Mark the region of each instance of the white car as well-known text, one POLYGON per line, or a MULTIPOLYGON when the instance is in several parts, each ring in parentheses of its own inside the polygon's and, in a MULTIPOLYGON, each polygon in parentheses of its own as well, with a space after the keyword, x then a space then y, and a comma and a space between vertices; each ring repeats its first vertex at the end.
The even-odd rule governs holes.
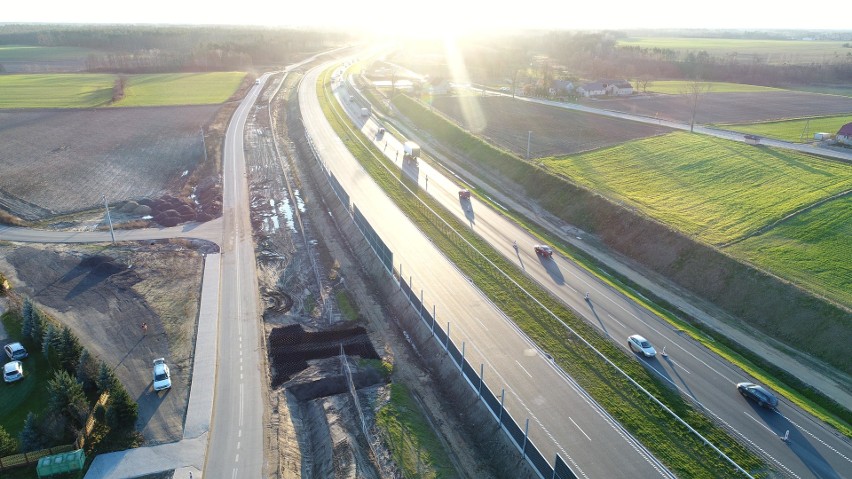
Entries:
POLYGON ((14 342, 8 344, 4 346, 4 350, 6 354, 10 360, 18 360, 23 359, 28 357, 28 353, 24 346, 19 342, 14 342))
POLYGON ((19 380, 23 378, 23 372, 22 365, 21 361, 12 361, 5 364, 4 369, 4 382, 9 383, 19 380))
POLYGON ((170 372, 168 367, 165 362, 164 358, 158 358, 153 361, 153 390, 158 391, 171 388, 170 372))
POLYGON ((628 339, 628 344, 632 352, 633 351, 642 353, 646 357, 650 358, 656 356, 656 351, 653 347, 650 342, 640 335, 631 335, 628 339))

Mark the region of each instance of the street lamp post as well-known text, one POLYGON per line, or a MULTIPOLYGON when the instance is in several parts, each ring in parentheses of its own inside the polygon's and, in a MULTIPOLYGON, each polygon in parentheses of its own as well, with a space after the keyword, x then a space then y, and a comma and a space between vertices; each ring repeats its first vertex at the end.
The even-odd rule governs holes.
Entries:
POLYGON ((532 131, 528 131, 528 140, 527 145, 526 160, 529 161, 530 157, 530 151, 531 135, 532 131))
POLYGON ((110 212, 105 196, 106 195, 102 195, 103 202, 105 207, 106 211, 107 218, 110 230, 111 237, 113 245, 116 242, 114 233, 113 226, 111 219, 110 212))

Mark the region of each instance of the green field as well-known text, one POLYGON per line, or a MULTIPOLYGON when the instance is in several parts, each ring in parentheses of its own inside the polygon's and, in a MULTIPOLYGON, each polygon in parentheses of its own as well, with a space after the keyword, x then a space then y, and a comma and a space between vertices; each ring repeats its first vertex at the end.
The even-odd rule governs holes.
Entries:
MULTIPOLYGON (((758 92, 781 91, 780 89, 755 85, 720 82, 705 82, 710 85, 709 92, 716 93, 734 93, 745 92, 749 93, 758 92)), ((654 81, 648 84, 648 92, 671 94, 682 94, 688 91, 688 85, 692 82, 684 81, 654 81)))
POLYGON ((0 75, 0 109, 45 108, 89 108, 103 106, 131 107, 138 106, 193 105, 223 103, 236 91, 245 75, 241 72, 215 72, 209 73, 160 74, 152 75, 128 75, 124 98, 116 103, 111 104, 113 88, 119 76, 111 74, 28 74, 0 75))
POLYGON ((844 41, 769 40, 669 37, 638 37, 624 40, 618 40, 617 46, 636 46, 650 49, 657 48, 674 50, 680 52, 694 52, 705 51, 711 55, 730 58, 735 56, 742 61, 753 60, 757 57, 770 64, 788 63, 801 64, 820 63, 845 58, 852 49, 843 47, 844 41))
POLYGON ((0 75, 0 108, 16 109, 21 108, 89 108, 104 105, 111 100, 115 76, 110 74, 17 74, 13 75, 0 75))
POLYGON ((112 105, 118 107, 172 105, 191 105, 223 103, 236 91, 245 75, 243 72, 215 72, 211 73, 155 74, 151 75, 134 75, 129 77, 123 99, 112 105))
POLYGON ((797 119, 754 124, 739 124, 717 125, 726 129, 792 142, 808 142, 813 140, 815 132, 824 132, 835 134, 846 123, 852 122, 852 115, 803 119, 797 119))
POLYGON ((852 196, 846 196, 826 203, 792 218, 764 233, 747 239, 728 248, 730 252, 742 257, 782 277, 789 279, 852 308, 852 196))
POLYGON ((7 62, 35 62, 58 61, 84 61, 88 55, 95 51, 83 48, 71 47, 50 47, 19 45, 0 45, 0 64, 7 62))
POLYGON ((678 132, 658 137, 643 139, 608 148, 568 157, 546 158, 541 161, 547 168, 616 200, 638 209, 664 223, 706 242, 714 244, 725 243, 741 237, 808 205, 852 187, 852 169, 845 165, 790 151, 751 146, 726 140, 678 132))

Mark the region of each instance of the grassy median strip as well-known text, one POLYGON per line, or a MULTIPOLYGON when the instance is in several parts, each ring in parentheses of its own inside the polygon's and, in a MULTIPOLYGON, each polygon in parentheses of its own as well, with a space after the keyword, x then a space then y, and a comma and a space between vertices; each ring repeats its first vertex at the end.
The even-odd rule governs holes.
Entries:
MULTIPOLYGON (((664 304, 648 292, 626 280, 612 275, 599 266, 596 260, 536 226, 530 220, 512 212, 505 212, 530 231, 544 238, 567 256, 642 306, 668 321, 674 326, 687 332, 691 337, 776 391, 781 392, 792 402, 835 428, 847 437, 852 437, 852 412, 846 407, 837 403, 818 391, 806 385, 796 378, 752 353, 745 350, 711 329, 694 325, 684 320, 685 314, 674 314, 675 308, 664 304)), ((508 177, 517 178, 527 174, 531 166, 471 135, 403 95, 394 98, 394 105, 423 129, 426 123, 430 124, 429 132, 436 140, 463 152, 472 159, 489 164, 508 177)))
POLYGON ((374 147, 366 143, 359 131, 353 129, 327 89, 328 74, 318 80, 319 100, 327 118, 341 139, 376 182, 412 221, 508 316, 611 414, 674 472, 681 477, 704 478, 740 475, 733 467, 637 388, 631 386, 618 370, 600 358, 565 326, 570 326, 636 381, 742 467, 758 477, 767 471, 767 465, 694 408, 675 391, 666 386, 649 371, 567 308, 460 222, 406 177, 374 147), (524 293, 528 291, 537 301, 524 293))

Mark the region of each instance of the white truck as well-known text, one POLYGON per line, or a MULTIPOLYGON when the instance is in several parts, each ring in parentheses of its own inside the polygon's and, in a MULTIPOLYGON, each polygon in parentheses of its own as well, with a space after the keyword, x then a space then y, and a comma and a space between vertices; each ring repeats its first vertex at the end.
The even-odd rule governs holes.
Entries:
POLYGON ((404 155, 403 160, 412 160, 416 162, 419 156, 421 151, 419 146, 415 143, 410 141, 406 141, 403 146, 404 148, 404 155))
POLYGON ((365 118, 370 116, 370 109, 368 108, 361 108, 361 117, 365 118))

